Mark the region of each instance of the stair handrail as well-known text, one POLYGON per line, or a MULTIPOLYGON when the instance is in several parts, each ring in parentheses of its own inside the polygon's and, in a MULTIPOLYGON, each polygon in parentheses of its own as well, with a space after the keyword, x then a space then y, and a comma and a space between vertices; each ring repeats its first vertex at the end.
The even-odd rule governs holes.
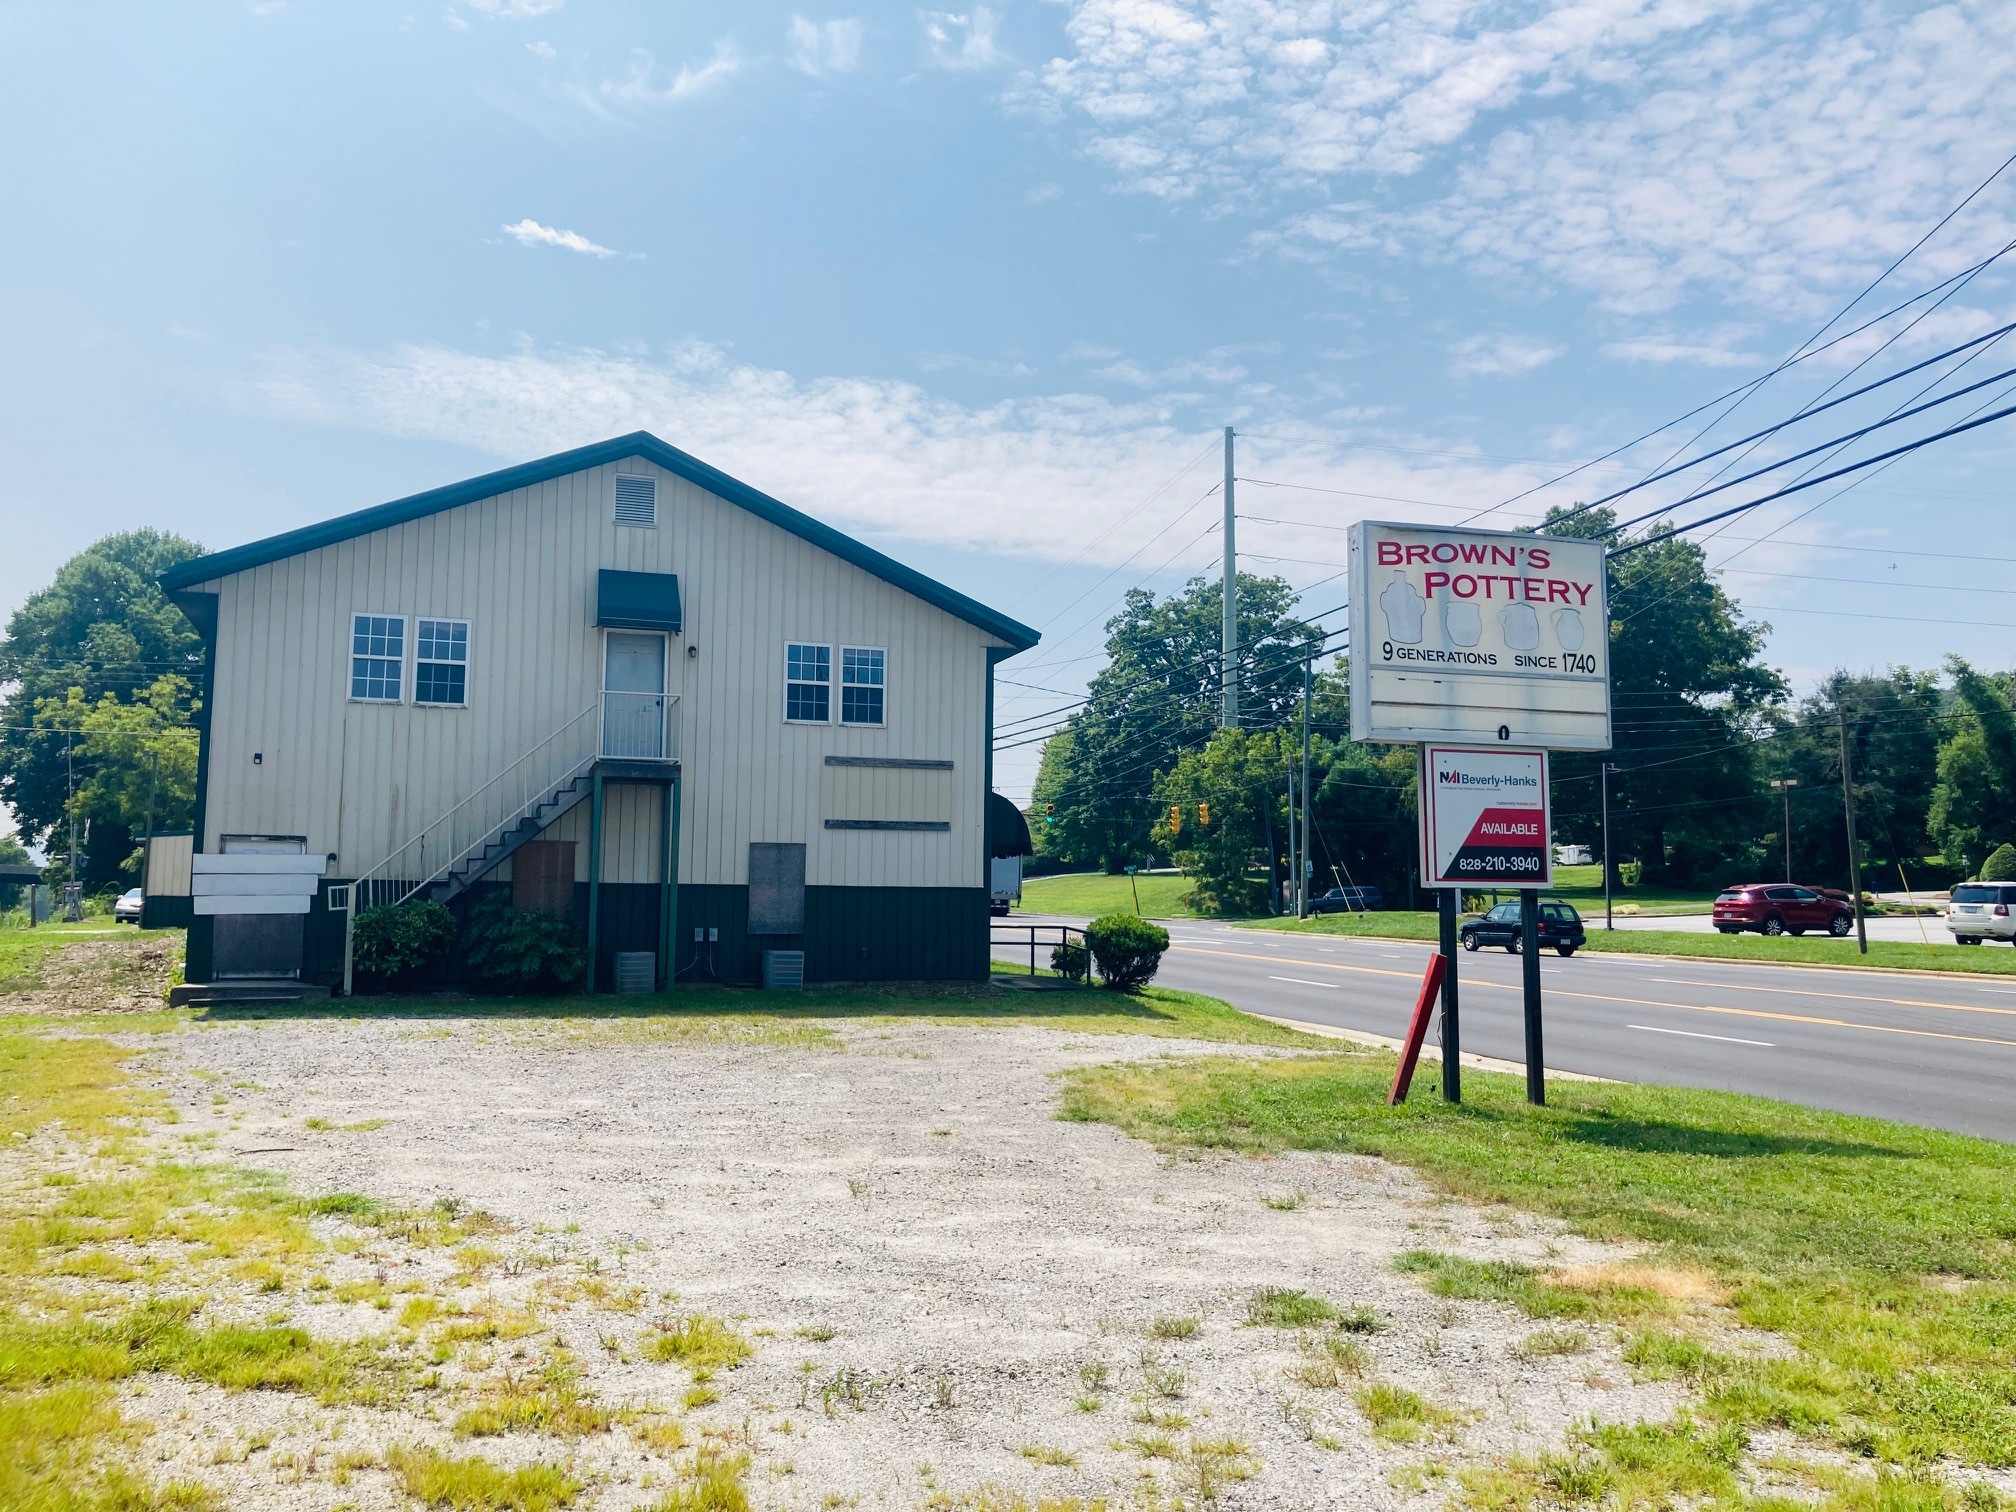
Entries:
POLYGON ((407 842, 353 882, 350 896, 352 920, 361 908, 373 905, 365 901, 381 883, 394 880, 391 869, 417 847, 422 847, 419 871, 425 874, 387 902, 402 904, 441 878, 472 851, 472 844, 451 842, 440 848, 440 861, 430 867, 425 858, 425 843, 446 825, 459 823, 468 809, 503 784, 516 782, 514 802, 488 810, 494 816, 471 830, 471 838, 490 838, 515 815, 521 817, 531 811, 535 795, 545 796, 565 786, 593 766, 598 744, 592 740, 585 754, 563 756, 561 763, 549 760, 537 769, 542 775, 535 781, 533 764, 549 754, 550 748, 599 712, 599 700, 577 714, 441 816, 415 833, 407 842))

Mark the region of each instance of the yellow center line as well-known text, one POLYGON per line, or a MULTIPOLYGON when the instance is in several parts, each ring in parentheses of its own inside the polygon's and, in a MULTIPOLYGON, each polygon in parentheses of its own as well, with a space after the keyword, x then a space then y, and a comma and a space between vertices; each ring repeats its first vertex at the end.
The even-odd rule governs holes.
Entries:
MULTIPOLYGON (((1719 1005, 1698 1005, 1556 989, 1547 989, 1548 995, 1604 1003, 1613 1003, 1834 1027, 1906 1036, 2015 1047, 2016 1040, 1872 1024, 1827 1017, 1776 1012, 1719 1005)), ((1195 953, 1321 968, 1355 973, 1394 976, 1416 981, 1416 973, 1336 963, 1190 947, 1176 947, 1195 953)), ((1471 977, 1466 984, 1511 992, 1523 992, 1523 986, 1471 977)))

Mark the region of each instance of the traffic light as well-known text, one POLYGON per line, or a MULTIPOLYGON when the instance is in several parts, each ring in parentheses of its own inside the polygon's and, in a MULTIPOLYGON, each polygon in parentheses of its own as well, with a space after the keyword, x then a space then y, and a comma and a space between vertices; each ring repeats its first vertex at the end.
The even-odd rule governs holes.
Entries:
POLYGON ((1198 806, 1198 822, 1201 827, 1208 827, 1210 820, 1210 810, 1208 802, 1201 802, 1198 806))
POLYGON ((1169 829, 1172 834, 1180 833, 1182 825, 1182 808, 1180 804, 1171 806, 1169 820, 1169 829))
POLYGON ((1045 817, 1044 821, 1046 825, 1054 825, 1055 803, 1046 803, 1044 811, 1045 817))

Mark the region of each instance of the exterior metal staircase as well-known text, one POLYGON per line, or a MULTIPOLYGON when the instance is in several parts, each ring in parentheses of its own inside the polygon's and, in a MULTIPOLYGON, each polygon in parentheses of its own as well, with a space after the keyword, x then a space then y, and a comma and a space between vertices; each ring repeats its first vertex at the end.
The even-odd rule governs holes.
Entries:
POLYGON ((428 897, 445 904, 461 894, 590 795, 593 790, 593 771, 584 771, 536 803, 531 810, 486 841, 481 848, 459 858, 427 886, 428 897))

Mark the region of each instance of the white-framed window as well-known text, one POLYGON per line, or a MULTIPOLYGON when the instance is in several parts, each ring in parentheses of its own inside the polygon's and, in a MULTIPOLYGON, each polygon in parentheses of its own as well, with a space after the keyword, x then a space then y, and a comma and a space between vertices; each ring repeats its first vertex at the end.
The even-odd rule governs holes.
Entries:
POLYGON ((351 645, 349 695, 352 700, 395 703, 402 702, 406 620, 403 615, 353 614, 351 645))
POLYGON ((467 704, 467 680, 469 653, 469 621, 422 617, 417 619, 415 638, 414 702, 421 705, 462 706, 467 704))
POLYGON ((882 648, 845 646, 841 648, 841 723, 852 725, 883 725, 886 721, 886 650, 882 648))
POLYGON ((788 722, 829 723, 831 719, 831 698, 833 674, 831 645, 792 642, 786 644, 786 688, 784 717, 788 722))
POLYGON ((656 479, 646 476, 618 474, 615 479, 614 510, 614 523, 627 526, 656 527, 656 479))

